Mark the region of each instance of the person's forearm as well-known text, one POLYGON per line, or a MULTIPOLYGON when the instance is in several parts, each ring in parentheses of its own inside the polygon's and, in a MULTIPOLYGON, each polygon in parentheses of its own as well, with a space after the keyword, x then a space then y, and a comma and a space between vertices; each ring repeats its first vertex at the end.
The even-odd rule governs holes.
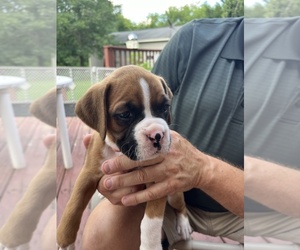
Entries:
POLYGON ((245 157, 245 196, 246 196, 270 208, 287 215, 291 216, 300 217, 300 201, 299 197, 300 189, 300 171, 262 160, 250 157, 245 157))
POLYGON ((233 213, 241 217, 245 216, 244 215, 244 173, 242 170, 235 167, 223 161, 213 157, 207 155, 207 163, 205 166, 205 170, 201 172, 205 174, 200 179, 197 187, 209 195, 217 201, 224 207, 233 213))

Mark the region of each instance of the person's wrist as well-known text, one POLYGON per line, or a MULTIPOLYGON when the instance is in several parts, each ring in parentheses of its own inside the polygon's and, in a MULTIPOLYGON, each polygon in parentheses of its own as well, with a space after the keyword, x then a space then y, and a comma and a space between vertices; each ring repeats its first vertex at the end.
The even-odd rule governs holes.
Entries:
POLYGON ((259 165, 259 160, 251 157, 245 156, 244 161, 244 176, 245 188, 247 191, 252 189, 252 187, 256 185, 257 173, 261 172, 262 170, 262 168, 258 167, 259 165))
POLYGON ((212 157, 209 156, 200 151, 199 150, 194 160, 195 168, 199 171, 194 175, 198 177, 196 181, 195 188, 200 188, 200 189, 205 187, 209 184, 212 177, 212 172, 213 166, 212 157))

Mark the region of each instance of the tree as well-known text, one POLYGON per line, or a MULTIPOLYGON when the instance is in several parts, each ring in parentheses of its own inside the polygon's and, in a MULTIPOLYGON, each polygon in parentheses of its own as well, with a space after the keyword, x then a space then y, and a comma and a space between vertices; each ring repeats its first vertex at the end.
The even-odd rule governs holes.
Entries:
POLYGON ((0 17, 0 66, 51 66, 51 58, 55 56, 56 40, 56 1, 52 0, 42 0, 38 1, 32 0, 7 0, 1 2, 0 17))
POLYGON ((215 4, 215 6, 212 6, 206 3, 206 2, 203 4, 197 8, 197 7, 192 5, 192 13, 193 13, 191 17, 194 19, 201 18, 218 18, 222 17, 222 6, 218 3, 215 4))
POLYGON ((192 4, 183 6, 179 8, 171 6, 164 14, 153 13, 149 14, 147 18, 148 18, 147 22, 138 24, 133 29, 142 29, 162 27, 180 25, 182 25, 194 19, 203 18, 208 18, 212 17, 216 18, 218 17, 222 17, 222 6, 218 3, 213 6, 211 6, 205 2, 204 4, 192 4))
POLYGON ((265 6, 259 3, 255 3, 257 4, 254 4, 254 6, 248 7, 245 6, 245 10, 244 11, 245 15, 243 15, 247 18, 261 18, 265 17, 265 11, 266 13, 265 6))
POLYGON ((115 9, 111 2, 107 0, 57 0, 57 65, 62 66, 88 66, 88 59, 90 55, 97 54, 100 59, 103 52, 103 45, 110 44, 110 39, 109 34, 114 31, 115 31, 118 24, 118 8, 115 9))
POLYGON ((242 0, 221 0, 223 4, 222 5, 222 16, 225 17, 235 17, 244 16, 244 1, 242 0))
POLYGON ((252 18, 257 18, 262 17, 266 18, 279 17, 292 17, 299 16, 300 10, 300 4, 299 0, 264 0, 264 4, 256 3, 255 5, 248 7, 245 8, 245 17, 252 18))
POLYGON ((265 17, 292 17, 299 16, 300 12, 300 1, 298 0, 267 0, 265 17))
POLYGON ((244 16, 244 5, 243 0, 221 0, 221 3, 217 3, 213 6, 209 5, 207 2, 195 4, 186 5, 182 7, 178 8, 173 6, 169 7, 167 11, 163 14, 153 13, 149 14, 147 18, 147 22, 140 23, 136 25, 133 23, 132 30, 152 28, 171 26, 177 25, 182 25, 194 19, 205 18, 235 17, 244 16))

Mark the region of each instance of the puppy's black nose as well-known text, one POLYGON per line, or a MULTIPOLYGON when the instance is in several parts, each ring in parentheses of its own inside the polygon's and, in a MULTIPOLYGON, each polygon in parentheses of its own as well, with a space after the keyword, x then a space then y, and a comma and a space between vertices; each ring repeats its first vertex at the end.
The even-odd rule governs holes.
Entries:
POLYGON ((157 141, 158 142, 154 142, 153 146, 156 148, 158 149, 156 150, 161 150, 161 144, 157 141))
POLYGON ((156 148, 158 149, 156 150, 161 150, 161 146, 160 141, 161 141, 163 137, 163 133, 155 132, 157 133, 153 133, 153 134, 148 136, 149 140, 153 142, 153 146, 156 148))
POLYGON ((158 142, 163 138, 163 134, 159 133, 156 133, 152 135, 148 135, 149 140, 158 142))
POLYGON ((155 139, 158 143, 160 141, 161 137, 161 136, 158 132, 155 136, 155 139))

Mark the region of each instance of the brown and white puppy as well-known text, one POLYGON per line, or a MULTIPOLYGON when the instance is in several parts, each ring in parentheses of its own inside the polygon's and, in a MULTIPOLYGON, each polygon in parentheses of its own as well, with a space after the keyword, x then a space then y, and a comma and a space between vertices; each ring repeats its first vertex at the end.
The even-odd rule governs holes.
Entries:
MULTIPOLYGON (((170 108, 172 93, 163 79, 137 66, 125 66, 116 70, 100 83, 93 85, 76 105, 76 113, 86 124, 95 130, 88 148, 84 165, 76 181, 73 192, 61 218, 57 233, 58 246, 62 249, 71 249, 75 241, 82 214, 90 199, 94 193, 103 174, 100 170, 100 165, 109 158, 123 154, 134 160, 146 160, 155 157, 159 154, 166 154, 169 150, 171 141, 168 123, 170 123, 170 108)), ((144 217, 141 224, 141 250, 156 250, 161 249, 161 230, 167 197, 153 201, 147 203, 144 217)), ((168 198, 170 205, 175 208, 178 215, 177 227, 184 240, 190 237, 191 229, 187 217, 182 193, 168 198)))

